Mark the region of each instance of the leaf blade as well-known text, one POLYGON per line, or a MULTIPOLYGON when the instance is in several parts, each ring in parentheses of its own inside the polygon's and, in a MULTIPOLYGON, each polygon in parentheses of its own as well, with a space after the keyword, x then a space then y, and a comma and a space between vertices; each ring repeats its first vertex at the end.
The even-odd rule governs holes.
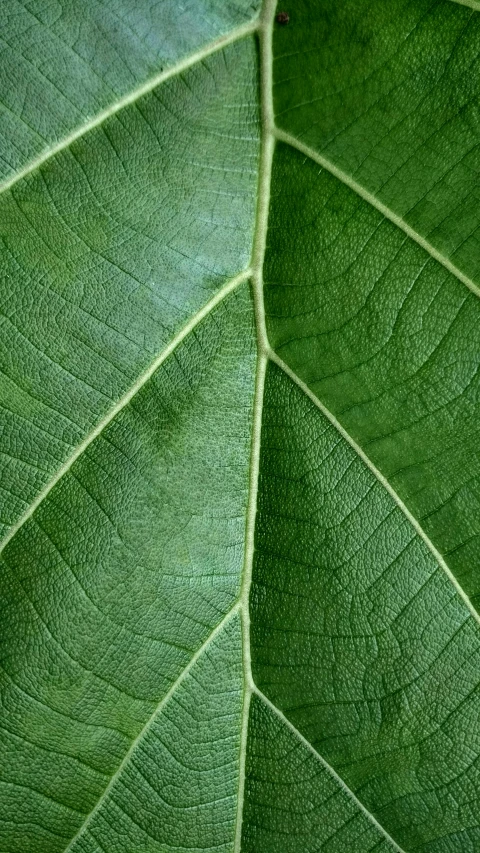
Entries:
POLYGON ((440 554, 477 610, 478 603, 476 483, 478 479, 476 445, 478 362, 478 298, 376 210, 301 153, 280 143, 276 151, 273 183, 276 201, 270 222, 269 250, 265 267, 267 325, 272 346, 334 416, 392 487, 440 554))
POLYGON ((175 4, 170 2, 154 5, 142 1, 133 5, 123 0, 102 6, 88 0, 83 5, 80 18, 72 4, 65 2, 55 9, 30 10, 22 0, 6 8, 2 27, 3 45, 1 75, 3 97, 0 106, 3 139, 0 174, 7 185, 32 169, 91 125, 135 91, 152 88, 156 79, 189 56, 216 40, 220 41, 234 29, 243 27, 254 21, 258 10, 257 4, 244 0, 219 7, 208 0, 184 4, 181 17, 175 4))
POLYGON ((2 556, 3 724, 19 738, 28 737, 21 752, 16 743, 3 742, 2 784, 17 787, 28 767, 27 784, 40 790, 18 789, 17 802, 4 802, 7 840, 19 850, 38 850, 38 833, 8 828, 10 814, 41 814, 48 830, 44 850, 61 850, 54 833, 64 833, 74 820, 89 812, 161 699, 220 620, 238 600, 244 548, 244 522, 248 493, 249 438, 256 355, 252 329, 252 307, 246 283, 215 308, 183 343, 78 460, 6 548, 2 556), (65 807, 44 813, 39 803, 48 795, 79 807, 67 822, 65 807), (178 399, 179 386, 187 393, 178 399))
POLYGON ((246 796, 247 819, 244 840, 246 853, 255 849, 284 851, 290 850, 292 835, 305 851, 321 849, 333 853, 339 853, 346 849, 355 849, 356 853, 370 851, 403 853, 396 843, 390 838, 332 770, 276 707, 262 694, 256 693, 253 698, 249 752, 250 770, 246 796))
POLYGON ((4 332, 1 338, 4 470, 0 507, 1 532, 5 535, 54 474, 185 324, 231 277, 248 267, 254 215, 258 136, 255 48, 252 37, 247 37, 164 85, 110 119, 0 197, 0 210, 6 225, 1 252, 5 293, 4 332), (202 158, 197 159, 198 144, 202 145, 202 158))
POLYGON ((79 853, 93 853, 113 844, 119 853, 140 844, 147 850, 157 850, 160 843, 168 849, 177 850, 202 843, 205 849, 229 851, 234 836, 238 766, 237 761, 242 703, 241 626, 237 608, 224 618, 189 664, 133 745, 107 789, 66 850, 79 853), (183 809, 184 819, 179 823, 174 812, 183 809), (152 821, 152 807, 157 813, 152 821))
MULTIPOLYGON (((252 664, 255 683, 354 792, 369 812, 402 849, 443 851, 456 844, 459 850, 475 845, 478 832, 475 806, 470 810, 477 772, 477 732, 471 724, 480 707, 479 673, 480 635, 478 624, 428 550, 382 486, 318 408, 276 365, 267 373, 263 442, 252 593, 252 664), (458 810, 444 807, 447 801, 458 803, 458 810)), ((306 833, 313 817, 306 817, 306 833)))
POLYGON ((391 3, 381 0, 369 6, 354 0, 341 6, 332 2, 320 6, 307 0, 297 3, 289 28, 278 28, 274 36, 276 124, 320 152, 385 204, 478 284, 479 266, 475 186, 478 175, 478 148, 476 132, 477 67, 480 26, 478 11, 447 0, 431 3, 427 0, 414 4, 401 0, 391 3))
MULTIPOLYGON (((23 251, 33 282, 56 234, 56 272, 38 314, 71 373, 55 380, 55 358, 38 372, 31 357, 22 380, 27 398, 49 393, 52 429, 18 439, 40 466, 35 475, 24 465, 3 503, 14 510, 0 581, 5 608, 2 687, 1 838, 9 853, 119 850, 257 850, 420 850, 424 853, 465 853, 478 847, 478 616, 474 608, 477 489, 475 303, 476 218, 467 173, 476 174, 475 84, 463 74, 479 40, 475 0, 451 4, 443 0, 377 0, 368 10, 357 0, 338 6, 302 1, 275 24, 275 0, 264 2, 258 25, 242 24, 192 53, 180 49, 213 22, 195 15, 208 8, 216 17, 255 13, 250 4, 190 0, 180 9, 166 1, 151 12, 177 15, 163 42, 180 46, 175 65, 137 82, 24 167, 0 202, 16 237, 3 259, 23 251), (127 334, 113 346, 61 317, 55 329, 52 284, 72 295, 67 263, 75 258, 77 237, 91 250, 74 281, 89 290, 91 304, 122 313, 127 334), (109 395, 114 407, 83 406, 95 425, 72 443, 76 449, 45 470, 45 456, 78 420, 78 407, 61 399, 85 367, 92 387, 109 395), (102 256, 133 280, 130 292, 102 274, 102 256), (152 334, 144 365, 132 358, 131 340, 152 334), (22 517, 15 504, 26 485, 34 499, 22 517), (111 394, 114 372, 126 374, 124 390, 111 394), (291 132, 298 118, 309 136, 307 146, 291 132), (251 272, 257 332, 245 284, 251 272), (139 286, 139 316, 131 312, 131 294, 139 286), (417 197, 414 176, 422 175, 427 195, 417 197), (148 265, 154 267, 153 300, 148 301, 148 265), (256 76, 256 29, 260 43, 260 88, 256 76), (122 225, 109 243, 105 221, 122 225), (257 128, 258 96, 262 102, 260 157, 257 128), (308 156, 310 163, 278 143, 279 138, 308 156), (400 399, 407 380, 417 396, 400 399), (415 136, 419 116, 431 126, 415 136), (325 150, 324 127, 335 130, 325 150), (184 12, 192 27, 181 33, 184 12), (450 129, 437 125, 449 113, 450 129)), ((35 428, 40 417, 23 400, 6 446, 20 436, 25 412, 35 428)), ((33 326, 24 304, 8 314, 8 321, 33 326)), ((1 354, 8 375, 15 360, 16 341, 1 354)), ((29 300, 22 271, 14 270, 19 294, 29 300)), ((98 13, 110 27, 111 0, 98 13)), ((89 1, 83 33, 92 33, 89 1)))

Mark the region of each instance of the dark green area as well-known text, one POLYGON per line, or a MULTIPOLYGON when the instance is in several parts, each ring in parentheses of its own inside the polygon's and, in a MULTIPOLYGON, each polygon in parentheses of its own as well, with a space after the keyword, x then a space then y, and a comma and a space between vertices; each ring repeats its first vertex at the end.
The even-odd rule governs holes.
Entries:
POLYGON ((479 108, 480 86, 480 17, 475 9, 447 0, 295 0, 288 28, 276 27, 274 39, 274 98, 277 124, 319 152, 362 185, 476 281, 480 273, 479 182, 480 173, 479 108))

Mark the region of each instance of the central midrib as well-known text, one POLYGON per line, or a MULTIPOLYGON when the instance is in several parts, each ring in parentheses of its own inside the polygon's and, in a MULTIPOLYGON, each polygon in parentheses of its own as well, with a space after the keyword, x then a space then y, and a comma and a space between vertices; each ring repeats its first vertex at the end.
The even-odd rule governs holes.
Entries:
POLYGON ((261 433, 265 377, 268 360, 269 346, 266 329, 263 290, 263 271, 267 234, 273 154, 275 144, 273 102, 273 56, 272 47, 274 15, 277 0, 264 0, 258 31, 260 45, 261 148, 257 196, 257 207, 251 265, 257 342, 257 366, 253 418, 250 472, 250 482, 245 541, 245 552, 241 596, 244 691, 240 748, 238 796, 234 848, 234 853, 241 853, 242 829, 244 801, 249 712, 252 694, 255 688, 251 668, 250 623, 249 603, 254 551, 254 539, 259 473, 261 433))

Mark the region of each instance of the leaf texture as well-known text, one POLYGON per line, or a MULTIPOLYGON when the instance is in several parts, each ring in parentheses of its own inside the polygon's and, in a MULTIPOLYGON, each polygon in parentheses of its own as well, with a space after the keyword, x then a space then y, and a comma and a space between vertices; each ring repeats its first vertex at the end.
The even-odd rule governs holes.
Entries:
POLYGON ((480 5, 474 0, 299 0, 284 9, 272 0, 189 0, 185 3, 103 0, 30 4, 16 0, 5 7, 0 60, 2 279, 0 354, 0 597, 0 849, 1 853, 368 853, 476 853, 480 847, 480 457, 478 452, 480 328, 480 244, 478 236, 480 5))

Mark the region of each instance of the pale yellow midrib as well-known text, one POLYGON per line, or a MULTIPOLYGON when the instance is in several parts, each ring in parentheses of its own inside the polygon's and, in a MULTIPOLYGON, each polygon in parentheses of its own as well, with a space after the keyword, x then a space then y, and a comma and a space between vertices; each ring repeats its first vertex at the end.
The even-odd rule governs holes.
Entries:
POLYGON ((243 667, 244 689, 239 760, 239 772, 237 806, 233 849, 234 853, 241 853, 248 731, 251 696, 254 687, 251 666, 250 623, 249 603, 253 564, 255 523, 256 519, 260 457, 260 447, 265 381, 269 346, 266 332, 263 293, 263 270, 268 222, 268 216, 274 145, 273 122, 272 38, 276 0, 264 0, 259 26, 260 54, 261 136, 260 163, 258 180, 257 207, 251 263, 255 318, 257 337, 257 356, 256 379, 252 432, 249 493, 245 537, 245 554, 242 575, 241 599, 243 667))
MULTIPOLYGON (((479 617, 465 593, 439 553, 419 524, 384 477, 339 423, 292 370, 282 361, 270 347, 266 327, 263 293, 263 265, 266 241, 271 175, 275 139, 281 139, 297 147, 309 156, 317 153, 309 149, 289 134, 285 134, 275 126, 272 99, 272 50, 270 46, 269 68, 266 73, 261 67, 261 83, 262 101, 268 100, 268 107, 263 106, 262 133, 270 142, 262 142, 266 146, 270 145, 270 154, 267 197, 260 201, 257 228, 263 232, 260 238, 256 235, 252 261, 253 280, 255 285, 255 306, 258 344, 261 358, 265 358, 264 371, 269 360, 274 361, 312 400, 329 419, 386 489, 406 516, 454 585, 456 590, 474 617, 479 621, 479 617), (265 99, 265 78, 270 78, 270 90, 265 99)), ((249 698, 244 704, 244 713, 249 713, 251 697, 254 693, 271 708, 290 730, 310 751, 334 778, 341 787, 383 836, 396 853, 406 853, 356 796, 336 772, 293 725, 288 719, 255 685, 251 669, 251 650, 248 646, 246 670, 246 689, 249 698)), ((480 291, 475 284, 402 220, 359 185, 352 186, 353 182, 332 164, 323 161, 322 165, 334 174, 397 225, 467 286, 478 296, 480 291)), ((242 594, 241 605, 244 630, 248 637, 250 632, 249 601, 254 544, 253 539, 256 506, 252 518, 251 526, 247 524, 247 541, 249 526, 251 530, 251 545, 247 545, 247 554, 250 550, 250 564, 246 566, 250 576, 242 594)), ((245 754, 241 754, 239 792, 243 795, 238 807, 234 853, 241 853, 242 820, 245 779, 245 754)), ((265 19, 270 9, 270 28, 277 0, 264 0, 263 14, 265 19)), ((242 739, 241 751, 246 752, 246 734, 242 739)), ((473 5, 469 0, 458 0, 465 5, 473 5)), ((260 443, 261 413, 257 439, 260 443)), ((241 728, 248 731, 248 718, 241 728)), ((262 177, 258 185, 262 186, 262 177)))
MULTIPOLYGON (((162 72, 119 100, 34 160, 20 172, 0 185, 0 193, 9 188, 94 128, 99 126, 108 118, 137 100, 163 82, 187 69, 228 45, 242 38, 265 29, 266 9, 270 10, 270 29, 273 20, 274 8, 273 0, 265 0, 264 9, 260 17, 231 31, 162 72)), ((273 154, 274 137, 296 148, 310 158, 324 167, 397 226, 474 293, 480 297, 480 288, 403 220, 334 164, 298 139, 275 126, 271 94, 267 120, 268 127, 262 127, 262 133, 269 138, 273 154)), ((95 429, 79 446, 81 452, 75 452, 41 491, 37 497, 11 528, 0 543, 0 554, 8 543, 33 513, 60 478, 112 418, 108 415, 99 430, 95 429)), ((266 352, 269 347, 266 333, 263 300, 258 296, 259 288, 255 288, 256 311, 259 341, 266 352)), ((263 252, 262 241, 257 241, 257 246, 255 250, 251 268, 258 267, 259 255, 263 252)), ((112 417, 118 412, 114 406, 112 417)), ((472 5, 469 0, 465 0, 466 5, 472 5)), ((271 83, 271 58, 269 73, 271 83)), ((264 213, 268 218, 268 209, 264 213)))

